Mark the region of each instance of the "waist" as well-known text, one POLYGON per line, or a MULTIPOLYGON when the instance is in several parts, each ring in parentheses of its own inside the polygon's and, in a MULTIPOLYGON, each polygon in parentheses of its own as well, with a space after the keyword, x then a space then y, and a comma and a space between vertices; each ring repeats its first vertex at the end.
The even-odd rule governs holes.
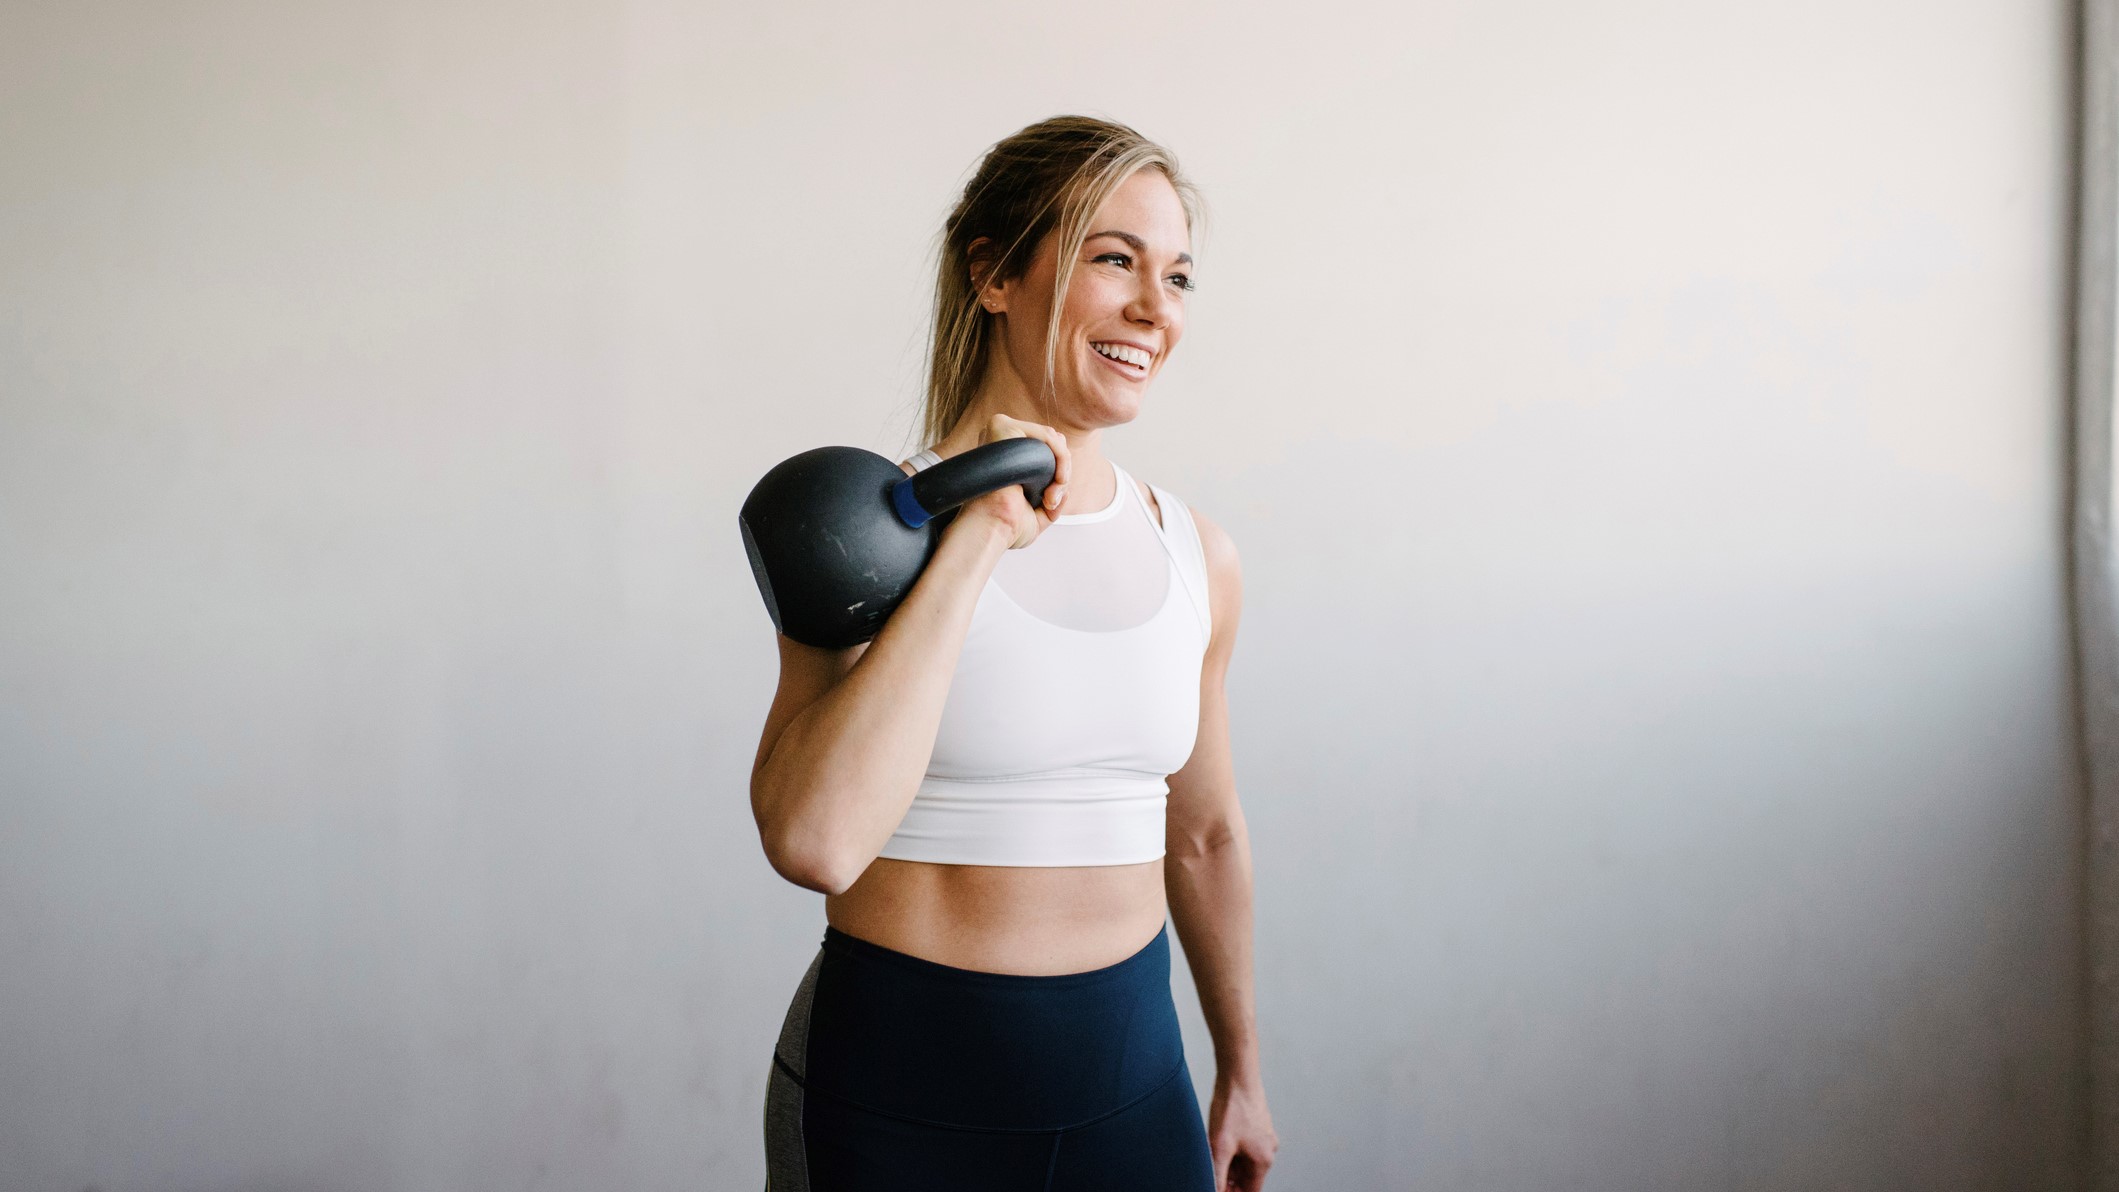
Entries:
POLYGON ((959 968, 1023 975, 1065 974, 1101 968, 1133 954, 1167 918, 1167 902, 1162 861, 1124 866, 1066 867, 1000 867, 926 863, 877 858, 850 888, 825 900, 826 917, 832 928, 895 950, 959 968))

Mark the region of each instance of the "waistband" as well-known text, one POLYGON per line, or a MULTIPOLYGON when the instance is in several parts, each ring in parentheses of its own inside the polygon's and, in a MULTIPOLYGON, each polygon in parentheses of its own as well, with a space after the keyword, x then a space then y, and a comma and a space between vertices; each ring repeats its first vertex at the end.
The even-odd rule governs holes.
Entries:
POLYGON ((1043 1132, 1075 1128, 1117 1112, 1162 1087, 1184 1069, 1184 1051, 1170 986, 1168 926, 1131 957, 1101 969, 1058 975, 1001 974, 957 968, 903 953, 826 927, 810 1005, 802 1080, 807 1088, 875 1111, 923 1123, 973 1130, 1043 1132))
POLYGON ((990 779, 953 779, 926 774, 895 831, 879 852, 881 857, 930 863, 1046 867, 1119 865, 1151 862, 1166 855, 1167 781, 1162 775, 1081 770, 990 779))

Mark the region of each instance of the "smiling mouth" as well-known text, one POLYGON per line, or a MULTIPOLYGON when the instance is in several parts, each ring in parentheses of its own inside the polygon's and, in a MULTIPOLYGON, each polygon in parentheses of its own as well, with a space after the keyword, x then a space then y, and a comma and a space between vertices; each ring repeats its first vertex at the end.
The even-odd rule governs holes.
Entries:
POLYGON ((1110 343, 1091 343, 1090 347, 1093 352, 1129 376, 1145 376, 1151 356, 1144 350, 1126 345, 1110 343))

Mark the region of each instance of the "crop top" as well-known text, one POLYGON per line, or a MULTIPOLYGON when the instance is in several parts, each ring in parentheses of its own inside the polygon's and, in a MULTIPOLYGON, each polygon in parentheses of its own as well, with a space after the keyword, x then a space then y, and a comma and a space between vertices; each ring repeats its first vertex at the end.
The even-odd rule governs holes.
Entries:
MULTIPOLYGON (((997 866, 1103 866, 1151 862, 1165 854, 1168 774, 1184 766, 1194 746, 1198 728, 1202 666, 1212 627, 1203 547, 1187 506, 1162 488, 1151 488, 1164 519, 1158 524, 1129 474, 1112 463, 1117 482, 1113 501, 1100 511, 1058 515, 1029 546, 1004 552, 978 598, 947 695, 930 761, 914 799, 879 856, 910 861, 997 866)), ((917 471, 940 461, 930 449, 908 461, 917 471)))

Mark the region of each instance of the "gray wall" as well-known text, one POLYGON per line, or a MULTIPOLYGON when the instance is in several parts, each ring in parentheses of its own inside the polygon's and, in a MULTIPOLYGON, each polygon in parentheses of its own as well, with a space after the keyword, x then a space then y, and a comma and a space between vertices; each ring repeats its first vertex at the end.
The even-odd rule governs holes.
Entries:
MULTIPOLYGON (((766 466, 818 443, 910 444, 931 239, 955 186, 995 137, 1063 110, 1120 117, 1175 147, 1213 206, 1186 343, 1110 454, 1224 523, 1245 556, 1248 607, 1231 683, 1237 769, 1254 839, 1263 1065, 1283 1146, 1274 1189, 2059 1189, 2074 1185, 2079 1114, 2079 814, 2064 621, 2062 474, 2071 17, 2061 2, 1322 4, 1244 13, 1226 6, 838 6, 837 12, 644 0, 626 5, 7 5, 0 19, 0 1180, 7 1189, 748 1188, 762 1183, 761 1108, 771 1037, 822 929, 821 898, 777 880, 757 848, 744 783, 775 673, 771 633, 739 548, 733 511, 766 466)), ((1183 965, 1176 988, 1203 1093, 1212 1056, 1183 965)))

